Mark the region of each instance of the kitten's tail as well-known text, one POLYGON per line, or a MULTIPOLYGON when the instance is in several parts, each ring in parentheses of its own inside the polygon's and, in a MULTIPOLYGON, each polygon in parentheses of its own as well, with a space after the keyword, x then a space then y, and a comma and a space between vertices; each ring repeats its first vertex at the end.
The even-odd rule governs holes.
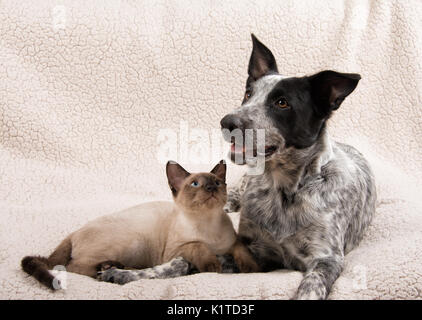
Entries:
POLYGON ((54 275, 48 270, 53 268, 57 265, 67 265, 71 258, 72 246, 71 241, 69 236, 60 243, 60 244, 48 258, 43 257, 39 256, 27 256, 22 259, 21 264, 23 270, 27 273, 35 278, 40 282, 49 288, 55 290, 60 289, 60 283, 58 280, 58 285, 54 286, 54 275))

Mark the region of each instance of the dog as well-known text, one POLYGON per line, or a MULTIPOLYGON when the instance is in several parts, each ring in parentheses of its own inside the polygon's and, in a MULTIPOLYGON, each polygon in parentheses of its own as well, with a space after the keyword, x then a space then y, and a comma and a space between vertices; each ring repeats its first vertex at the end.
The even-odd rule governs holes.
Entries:
MULTIPOLYGON (((240 211, 239 238, 247 247, 262 271, 269 271, 282 268, 298 270, 305 274, 293 299, 326 299, 333 284, 342 271, 345 255, 358 245, 372 220, 375 211, 376 193, 374 178, 368 163, 358 151, 350 146, 330 140, 325 124, 334 111, 338 109, 346 97, 353 92, 361 78, 358 74, 324 71, 306 77, 287 77, 279 74, 276 61, 271 51, 252 34, 253 48, 249 63, 245 95, 241 106, 222 118, 221 125, 224 132, 265 129, 265 168, 263 174, 244 176, 238 186, 229 190, 225 211, 240 211)), ((163 278, 160 266, 147 271, 124 271, 115 268, 101 272, 98 277, 105 281, 121 283, 147 278, 163 278), (127 281, 120 279, 125 272, 127 281)), ((172 272, 171 262, 165 266, 167 278, 190 274, 195 267, 177 257, 177 268, 172 272)), ((231 159, 241 158, 241 165, 248 162, 246 149, 231 147, 231 159)), ((230 258, 222 256, 220 260, 226 273, 234 269, 230 267, 230 258)), ((224 138, 231 142, 231 137, 225 133, 224 138)))
MULTIPOLYGON (((286 77, 279 74, 274 56, 268 48, 252 34, 253 48, 249 63, 245 95, 241 106, 221 119, 221 127, 229 131, 265 129, 265 170, 263 174, 245 177, 240 186, 230 191, 226 211, 236 211, 240 209, 239 237, 248 248, 263 271, 285 268, 305 272, 294 299, 326 299, 333 284, 342 271, 345 255, 358 245, 372 220, 375 211, 376 193, 374 178, 369 165, 362 155, 353 147, 331 140, 326 129, 326 122, 348 95, 352 93, 361 78, 358 74, 336 72, 328 70, 306 77, 286 77)), ((240 158, 246 163, 245 148, 240 150, 240 158)), ((231 159, 235 158, 236 149, 232 146, 231 159)))

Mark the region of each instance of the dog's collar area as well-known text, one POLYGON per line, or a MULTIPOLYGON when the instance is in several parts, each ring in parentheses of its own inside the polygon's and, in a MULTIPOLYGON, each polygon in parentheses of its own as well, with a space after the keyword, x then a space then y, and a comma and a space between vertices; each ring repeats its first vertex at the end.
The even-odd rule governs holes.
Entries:
MULTIPOLYGON (((282 188, 286 194, 295 194, 299 188, 305 184, 308 177, 313 177, 321 175, 321 168, 327 164, 333 157, 333 149, 330 139, 324 130, 316 143, 311 148, 315 150, 315 157, 308 159, 300 155, 302 150, 294 149, 287 155, 273 158, 266 163, 266 173, 270 178, 276 184, 278 188, 282 188), (288 174, 282 174, 286 169, 290 173, 288 174), (286 168, 286 164, 290 165, 286 168), (296 172, 296 175, 291 173, 296 172)), ((309 150, 305 154, 309 154, 309 150)))

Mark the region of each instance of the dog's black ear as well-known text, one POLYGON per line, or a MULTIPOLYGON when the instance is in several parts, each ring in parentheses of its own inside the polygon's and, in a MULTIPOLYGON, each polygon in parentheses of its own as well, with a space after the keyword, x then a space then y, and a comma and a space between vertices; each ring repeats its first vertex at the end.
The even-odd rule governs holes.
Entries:
POLYGON ((250 77, 256 80, 260 78, 266 74, 272 72, 278 73, 278 71, 275 58, 270 50, 256 38, 254 34, 251 34, 253 44, 253 48, 249 63, 248 69, 248 73, 250 77))
POLYGON ((182 185, 184 180, 191 174, 188 172, 182 167, 177 163, 173 161, 168 161, 166 167, 166 172, 168 180, 168 183, 173 194, 173 196, 176 196, 182 185))
POLYGON ((318 110, 316 110, 320 115, 324 117, 330 114, 332 110, 337 110, 343 101, 356 87, 361 77, 359 74, 349 73, 342 73, 326 70, 309 77, 312 98, 316 105, 318 110))
POLYGON ((215 175, 219 178, 223 180, 225 183, 226 177, 226 164, 224 160, 222 160, 211 170, 210 174, 211 173, 215 175))

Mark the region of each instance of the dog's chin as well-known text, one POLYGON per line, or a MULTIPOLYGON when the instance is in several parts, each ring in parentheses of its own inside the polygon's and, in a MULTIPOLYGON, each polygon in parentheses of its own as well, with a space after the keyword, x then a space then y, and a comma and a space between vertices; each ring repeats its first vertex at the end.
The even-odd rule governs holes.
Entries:
POLYGON ((231 146, 230 153, 229 151, 229 156, 232 162, 236 164, 241 165, 247 164, 249 159, 253 159, 257 157, 257 156, 261 156, 265 157, 265 161, 269 161, 274 153, 278 150, 278 146, 272 145, 265 146, 264 153, 259 153, 255 148, 251 150, 247 150, 244 146, 240 149, 235 147, 235 146, 234 142, 231 146))

